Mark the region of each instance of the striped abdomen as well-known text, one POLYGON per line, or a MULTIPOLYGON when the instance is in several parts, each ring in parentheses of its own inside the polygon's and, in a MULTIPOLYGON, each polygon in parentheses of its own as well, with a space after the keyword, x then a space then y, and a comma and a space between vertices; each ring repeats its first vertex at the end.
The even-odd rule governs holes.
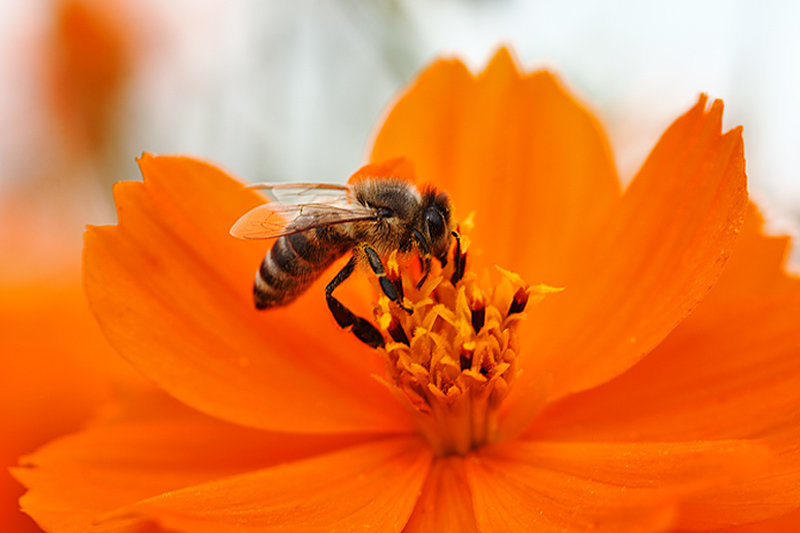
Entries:
POLYGON ((336 235, 337 239, 330 239, 330 231, 310 230, 278 238, 271 249, 267 253, 256 275, 254 285, 254 299, 256 307, 260 309, 285 305, 295 300, 337 259, 349 249, 351 245, 343 243, 341 235, 336 235))

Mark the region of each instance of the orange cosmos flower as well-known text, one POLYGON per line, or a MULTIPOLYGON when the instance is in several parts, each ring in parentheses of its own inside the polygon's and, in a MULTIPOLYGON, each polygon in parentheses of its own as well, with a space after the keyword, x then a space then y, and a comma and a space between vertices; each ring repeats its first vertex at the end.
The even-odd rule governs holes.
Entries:
MULTIPOLYGON (((668 129, 630 186, 621 192, 606 139, 596 120, 549 73, 520 74, 507 52, 501 50, 483 73, 474 77, 458 61, 438 62, 424 72, 392 109, 373 144, 372 162, 407 157, 420 183, 429 182, 449 193, 466 235, 467 273, 454 287, 449 278, 452 261, 417 290, 410 269, 402 270, 410 315, 379 296, 364 276, 346 281, 336 295, 361 316, 373 316, 386 342, 373 350, 336 326, 323 300, 325 276, 292 305, 263 312, 253 310, 252 274, 271 243, 239 241, 228 236, 233 222, 264 200, 212 165, 188 158, 144 156, 139 162, 146 182, 117 184, 118 226, 91 228, 86 237, 85 282, 89 301, 112 345, 179 402, 152 395, 119 409, 80 433, 60 439, 33 454, 15 474, 30 488, 22 507, 48 530, 130 531, 135 528, 201 532, 287 531, 648 531, 797 526, 800 501, 800 357, 800 283, 781 269, 787 240, 762 236, 759 212, 747 202, 741 130, 720 134, 722 105, 703 99, 668 129)), ((378 164, 364 172, 393 172, 378 164)))

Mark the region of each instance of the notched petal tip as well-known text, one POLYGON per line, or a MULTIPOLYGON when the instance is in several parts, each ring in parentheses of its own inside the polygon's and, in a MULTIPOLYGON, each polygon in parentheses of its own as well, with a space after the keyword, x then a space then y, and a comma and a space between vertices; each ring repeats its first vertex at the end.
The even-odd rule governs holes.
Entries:
POLYGON ((708 94, 706 93, 702 93, 698 96, 698 100, 697 102, 690 112, 695 109, 698 109, 702 111, 706 109, 706 105, 708 100, 708 94))
POLYGON ((494 55, 489 61, 486 67, 478 77, 480 79, 499 75, 502 76, 512 75, 516 77, 521 77, 518 58, 508 47, 504 46, 498 49, 494 55))
POLYGON ((722 99, 715 99, 708 104, 709 96, 705 93, 701 93, 696 104, 688 111, 684 114, 684 118, 693 115, 706 115, 706 119, 711 126, 717 125, 717 130, 724 138, 728 135, 742 137, 743 126, 739 125, 726 132, 722 133, 722 119, 724 111, 724 103, 722 99))
POLYGON ((675 122, 675 126, 680 122, 687 124, 693 124, 695 133, 700 134, 704 131, 720 134, 724 137, 729 134, 737 134, 741 135, 742 126, 737 126, 724 133, 722 131, 722 120, 724 109, 724 102, 720 99, 715 99, 709 102, 709 96, 705 93, 701 93, 698 97, 697 102, 675 122))
POLYGON ((136 157, 137 164, 141 164, 143 162, 147 162, 147 160, 152 159, 159 157, 158 155, 151 152, 143 151, 140 156, 136 157))

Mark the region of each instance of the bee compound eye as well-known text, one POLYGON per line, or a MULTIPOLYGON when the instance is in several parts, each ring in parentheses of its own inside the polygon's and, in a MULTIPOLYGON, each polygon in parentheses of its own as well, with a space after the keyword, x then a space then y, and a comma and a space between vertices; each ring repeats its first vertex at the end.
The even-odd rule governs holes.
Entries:
POLYGON ((424 215, 424 220, 430 237, 433 242, 441 238, 445 232, 445 222, 439 210, 435 208, 428 208, 424 215))

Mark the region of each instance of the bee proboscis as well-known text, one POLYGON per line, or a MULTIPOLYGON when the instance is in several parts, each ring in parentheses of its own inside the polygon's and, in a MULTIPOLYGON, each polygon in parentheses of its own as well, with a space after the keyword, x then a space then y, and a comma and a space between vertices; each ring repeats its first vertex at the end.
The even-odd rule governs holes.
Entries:
POLYGON ((255 304, 259 310, 289 304, 305 292, 333 262, 350 252, 351 259, 326 287, 326 301, 337 323, 343 328, 352 327, 353 334, 372 347, 383 345, 383 336, 369 321, 357 316, 333 296, 333 291, 352 274, 359 263, 366 265, 377 277, 384 295, 403 307, 402 285, 394 283, 386 276, 383 260, 394 250, 402 254, 419 252, 423 273, 418 286, 426 279, 431 269, 431 256, 445 266, 453 235, 460 242, 453 228, 451 204, 447 194, 430 187, 420 189, 412 182, 398 177, 382 175, 372 177, 363 174, 345 185, 306 183, 255 184, 250 187, 268 190, 276 199, 246 213, 231 229, 231 235, 248 239, 276 239, 256 273, 253 291, 255 304))

